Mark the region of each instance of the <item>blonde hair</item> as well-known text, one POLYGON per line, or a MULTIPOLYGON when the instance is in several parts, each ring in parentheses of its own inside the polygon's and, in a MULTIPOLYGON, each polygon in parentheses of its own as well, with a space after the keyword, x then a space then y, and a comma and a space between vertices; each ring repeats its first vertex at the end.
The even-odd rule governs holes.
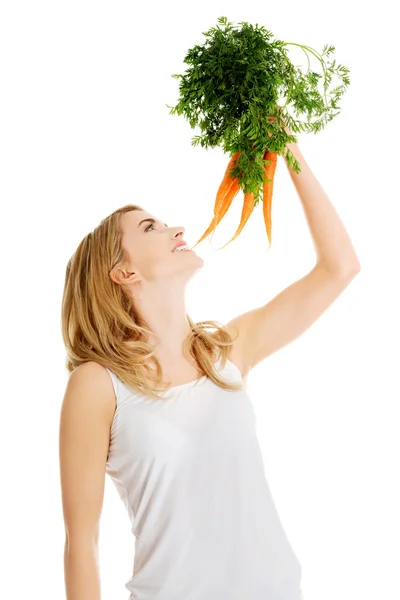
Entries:
MULTIPOLYGON (((161 365, 155 354, 155 350, 147 343, 148 335, 152 333, 147 323, 135 309, 132 297, 110 278, 109 272, 127 258, 122 246, 121 215, 125 212, 144 209, 137 205, 129 204, 116 210, 107 217, 91 232, 85 236, 68 262, 66 269, 62 301, 61 320, 62 337, 67 351, 66 365, 67 371, 71 372, 82 363, 94 361, 112 370, 122 382, 139 392, 161 400, 154 388, 164 393, 170 386, 163 380, 161 365), (147 368, 150 361, 155 365, 155 372, 147 368)), ((219 387, 232 391, 242 389, 244 382, 229 382, 221 378, 213 365, 220 357, 225 367, 229 348, 234 343, 226 327, 213 320, 194 322, 187 313, 190 331, 183 347, 184 355, 219 387), (206 327, 214 327, 216 331, 208 332, 206 327)))

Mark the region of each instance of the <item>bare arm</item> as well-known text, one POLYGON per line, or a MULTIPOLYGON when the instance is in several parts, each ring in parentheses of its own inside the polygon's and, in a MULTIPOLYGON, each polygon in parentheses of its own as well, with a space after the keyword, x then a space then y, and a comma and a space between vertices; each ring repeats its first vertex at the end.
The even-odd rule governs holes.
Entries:
POLYGON ((316 264, 310 272, 286 288, 267 303, 246 312, 233 319, 226 325, 232 336, 240 335, 235 343, 237 358, 244 379, 253 367, 273 353, 297 338, 315 322, 346 288, 360 270, 360 263, 348 234, 332 203, 306 161, 298 146, 290 142, 287 146, 301 165, 301 173, 297 174, 289 167, 289 173, 302 204, 317 256, 316 264))
POLYGON ((287 147, 294 155, 301 165, 301 173, 297 174, 288 166, 288 171, 301 202, 317 256, 317 263, 334 275, 345 275, 359 270, 360 264, 351 240, 337 212, 320 183, 308 164, 298 145, 290 142, 287 147))
POLYGON ((92 361, 79 366, 70 374, 61 408, 60 425, 59 450, 63 513, 66 533, 64 556, 64 568, 66 600, 100 600, 101 596, 98 552, 99 526, 104 494, 105 471, 109 442, 110 428, 115 408, 115 397, 111 379, 103 367, 92 361))

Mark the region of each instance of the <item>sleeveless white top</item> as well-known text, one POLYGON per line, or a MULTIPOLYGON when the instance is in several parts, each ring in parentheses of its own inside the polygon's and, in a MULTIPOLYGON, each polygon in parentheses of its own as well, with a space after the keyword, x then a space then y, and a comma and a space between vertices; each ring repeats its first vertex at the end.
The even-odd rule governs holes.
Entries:
MULTIPOLYGON (((256 420, 251 400, 245 389, 238 391, 223 390, 206 376, 194 381, 175 386, 162 393, 163 400, 153 399, 128 387, 109 369, 116 396, 116 410, 112 424, 106 472, 112 479, 129 514, 135 539, 135 553, 132 576, 124 586, 130 591, 129 600, 301 600, 301 566, 285 534, 266 479, 263 461, 256 434, 256 420)), ((221 357, 214 366, 226 380, 243 382, 240 371, 228 358, 223 368, 221 357)))

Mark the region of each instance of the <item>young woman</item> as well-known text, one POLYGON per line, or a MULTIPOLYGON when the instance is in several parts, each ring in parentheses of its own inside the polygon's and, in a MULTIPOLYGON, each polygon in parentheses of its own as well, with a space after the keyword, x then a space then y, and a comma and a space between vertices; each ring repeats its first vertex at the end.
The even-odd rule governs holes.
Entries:
POLYGON ((355 251, 341 221, 296 144, 288 145, 301 164, 301 174, 289 171, 304 209, 316 249, 316 267, 266 304, 239 315, 224 326, 214 321, 193 322, 185 310, 185 286, 204 261, 193 251, 176 248, 183 243, 184 227, 169 227, 137 205, 129 205, 115 211, 81 241, 67 266, 62 308, 62 333, 67 352, 67 369, 70 373, 62 405, 60 424, 60 468, 65 529, 65 581, 67 600, 100 600, 100 577, 98 567, 99 526, 106 472, 111 477, 128 512, 135 538, 135 557, 132 576, 125 585, 132 600, 301 600, 301 566, 283 530, 269 489, 255 431, 254 411, 244 383, 252 367, 302 334, 342 292, 360 269, 355 251))

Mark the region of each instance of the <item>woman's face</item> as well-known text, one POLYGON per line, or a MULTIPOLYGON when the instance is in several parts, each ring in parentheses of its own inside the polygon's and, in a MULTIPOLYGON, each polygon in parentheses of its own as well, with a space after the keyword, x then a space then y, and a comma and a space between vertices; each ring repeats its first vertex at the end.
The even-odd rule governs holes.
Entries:
POLYGON ((125 213, 121 216, 122 238, 122 244, 130 259, 127 267, 130 272, 139 273, 140 279, 150 283, 162 279, 187 280, 197 269, 203 267, 204 261, 193 251, 183 251, 171 252, 178 241, 189 241, 184 237, 185 227, 170 227, 164 222, 145 211, 134 210, 125 213))

